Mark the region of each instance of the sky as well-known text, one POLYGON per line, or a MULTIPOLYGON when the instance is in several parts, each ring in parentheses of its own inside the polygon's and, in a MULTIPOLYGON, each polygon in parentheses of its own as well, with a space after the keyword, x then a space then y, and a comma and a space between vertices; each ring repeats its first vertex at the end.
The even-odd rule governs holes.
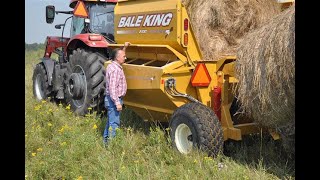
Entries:
MULTIPOLYGON (((55 29, 55 24, 63 24, 66 18, 70 16, 70 14, 66 15, 67 14, 56 14, 54 21, 51 25, 46 23, 45 8, 48 5, 55 5, 55 10, 60 11, 69 11, 74 9, 69 8, 69 4, 70 0, 25 0, 25 41, 27 44, 38 43, 44 43, 47 36, 62 36, 62 29, 55 29)), ((64 36, 69 37, 70 35, 70 26, 71 18, 67 22, 67 26, 65 27, 64 36)))

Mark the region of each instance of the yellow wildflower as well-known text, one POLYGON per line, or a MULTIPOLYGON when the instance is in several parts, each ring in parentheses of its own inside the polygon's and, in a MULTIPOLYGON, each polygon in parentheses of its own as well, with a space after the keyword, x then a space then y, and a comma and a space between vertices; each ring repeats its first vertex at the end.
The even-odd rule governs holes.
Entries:
POLYGON ((61 134, 64 130, 64 127, 63 127, 59 130, 58 130, 61 134))
POLYGON ((53 112, 53 109, 51 108, 47 111, 52 112, 53 112))
POLYGON ((66 130, 71 130, 71 127, 67 126, 69 125, 65 125, 63 126, 62 126, 60 130, 57 130, 61 133, 64 132, 66 130))
POLYGON ((88 110, 92 110, 91 106, 90 108, 89 106, 88 110))
POLYGON ((46 124, 50 127, 53 125, 50 123, 46 124))
POLYGON ((94 123, 93 129, 97 129, 97 125, 95 124, 94 123))
POLYGON ((111 130, 113 129, 111 125, 109 128, 109 131, 113 131, 111 130))
POLYGON ((131 127, 127 128, 128 133, 129 132, 132 132, 133 131, 131 127))
POLYGON ((194 163, 197 163, 197 160, 195 158, 194 163))
POLYGON ((38 148, 37 151, 40 152, 43 150, 42 148, 38 148))
POLYGON ((42 103, 46 103, 46 100, 42 100, 42 103))
POLYGON ((41 105, 38 105, 34 107, 34 111, 35 110, 37 111, 41 109, 41 105))
POLYGON ((67 107, 66 105, 66 109, 69 110, 70 110, 70 103, 67 107))
POLYGON ((36 157, 36 153, 32 153, 33 158, 35 155, 36 157))
POLYGON ((60 143, 61 146, 65 146, 66 144, 66 142, 64 142, 60 143))
POLYGON ((84 177, 80 176, 76 179, 79 180, 83 180, 83 178, 84 177))

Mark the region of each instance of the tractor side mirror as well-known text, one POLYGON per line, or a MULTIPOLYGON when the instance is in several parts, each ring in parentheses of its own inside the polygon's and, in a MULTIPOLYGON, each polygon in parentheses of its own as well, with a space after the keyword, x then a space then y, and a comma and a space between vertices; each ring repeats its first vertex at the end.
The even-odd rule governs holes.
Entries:
POLYGON ((62 26, 64 26, 64 24, 59 24, 55 25, 55 28, 57 29, 61 29, 62 26))
POLYGON ((50 24, 54 21, 55 13, 55 7, 51 5, 47 5, 49 6, 46 6, 46 21, 49 25, 50 24))

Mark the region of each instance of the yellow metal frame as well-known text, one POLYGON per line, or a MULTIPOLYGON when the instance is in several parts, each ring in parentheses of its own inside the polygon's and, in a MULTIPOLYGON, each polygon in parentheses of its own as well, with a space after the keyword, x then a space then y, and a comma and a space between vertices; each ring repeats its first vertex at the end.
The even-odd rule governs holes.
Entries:
POLYGON ((264 132, 269 131, 274 140, 279 139, 279 134, 271 129, 267 129, 257 126, 257 124, 252 122, 243 123, 235 125, 233 123, 230 112, 230 108, 233 101, 234 97, 233 91, 231 85, 235 85, 239 81, 235 77, 235 66, 236 56, 227 56, 217 62, 217 70, 216 72, 218 76, 217 80, 218 86, 222 88, 221 101, 221 124, 223 128, 224 140, 230 139, 237 140, 241 140, 243 135, 251 134, 253 133, 264 132))
MULTIPOLYGON (((155 55, 156 55, 157 54, 156 51, 160 49, 167 49, 173 53, 176 57, 178 59, 184 62, 188 61, 187 60, 186 56, 185 56, 168 45, 157 45, 139 44, 131 44, 126 53, 128 57, 133 58, 139 58, 143 59, 146 58, 145 53, 143 53, 143 50, 148 49, 149 49, 153 50, 155 55), (132 47, 136 47, 142 49, 141 52, 134 56, 130 54, 134 54, 132 52, 132 47)), ((122 47, 125 45, 123 44, 109 44, 110 49, 111 48, 122 47)), ((147 58, 149 59, 153 59, 158 60, 155 56, 155 58, 147 58)))

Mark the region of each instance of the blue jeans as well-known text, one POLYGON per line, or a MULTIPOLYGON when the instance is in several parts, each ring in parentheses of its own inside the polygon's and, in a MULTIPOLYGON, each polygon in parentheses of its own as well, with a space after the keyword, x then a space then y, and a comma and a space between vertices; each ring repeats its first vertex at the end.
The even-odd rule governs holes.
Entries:
MULTIPOLYGON (((107 141, 109 137, 114 137, 116 134, 116 128, 119 128, 120 126, 120 112, 122 111, 117 111, 117 109, 115 103, 114 103, 109 95, 106 95, 105 98, 105 103, 104 105, 107 110, 107 117, 108 117, 105 129, 103 135, 104 142, 108 142, 107 141), (110 127, 112 127, 112 131, 111 129, 110 127)), ((121 97, 120 100, 121 105, 123 105, 123 101, 121 97)))

